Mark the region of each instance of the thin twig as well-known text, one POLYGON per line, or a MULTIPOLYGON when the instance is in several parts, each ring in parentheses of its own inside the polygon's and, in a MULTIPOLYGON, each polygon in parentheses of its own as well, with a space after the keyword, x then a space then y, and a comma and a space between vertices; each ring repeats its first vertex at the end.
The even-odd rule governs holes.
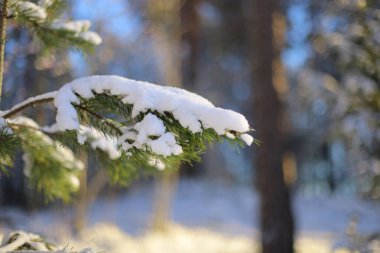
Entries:
POLYGON ((39 104, 53 102, 54 100, 54 98, 52 97, 50 98, 43 98, 39 100, 35 100, 29 103, 23 104, 22 106, 18 107, 17 106, 10 110, 5 114, 2 117, 6 119, 9 118, 10 118, 22 111, 28 108, 39 104))

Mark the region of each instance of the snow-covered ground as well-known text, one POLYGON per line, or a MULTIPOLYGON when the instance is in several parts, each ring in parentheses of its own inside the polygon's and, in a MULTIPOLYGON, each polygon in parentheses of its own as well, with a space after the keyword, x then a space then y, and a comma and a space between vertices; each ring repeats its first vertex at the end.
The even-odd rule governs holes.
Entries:
MULTIPOLYGON (((96 249, 112 253, 147 252, 232 252, 240 253, 249 252, 256 252, 257 245, 252 238, 257 238, 257 197, 250 187, 230 184, 205 181, 181 181, 173 203, 172 218, 173 222, 165 232, 149 232, 150 225, 152 220, 153 198, 153 185, 147 184, 134 186, 125 195, 104 198, 97 200, 91 207, 88 218, 89 226, 76 238, 71 237, 69 232, 70 228, 71 210, 67 209, 38 212, 29 216, 15 210, 0 210, 0 219, 18 229, 23 229, 42 234, 65 245, 80 247, 92 246, 96 249)), ((297 196, 294 202, 294 208, 298 231, 297 238, 297 246, 298 252, 316 252, 320 253, 329 252, 335 242, 345 240, 345 231, 351 217, 356 216, 358 220, 358 229, 361 234, 367 234, 380 231, 380 204, 362 201, 355 199, 338 197, 326 198, 308 198, 297 196)))

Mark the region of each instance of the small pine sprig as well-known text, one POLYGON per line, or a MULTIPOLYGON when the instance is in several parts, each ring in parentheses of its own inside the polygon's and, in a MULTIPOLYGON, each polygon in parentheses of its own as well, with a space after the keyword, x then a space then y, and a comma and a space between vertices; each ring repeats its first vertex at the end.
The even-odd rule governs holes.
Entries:
POLYGON ((85 51, 92 51, 94 47, 100 44, 102 40, 98 34, 89 30, 91 24, 88 20, 66 21, 61 19, 61 15, 66 6, 65 1, 59 0, 39 1, 38 4, 24 0, 13 0, 9 3, 8 14, 8 19, 20 25, 27 27, 37 41, 43 46, 42 49, 47 50, 72 47, 84 52, 85 51))
POLYGON ((0 126, 0 144, 1 142, 0 149, 0 171, 4 173, 8 172, 7 171, 6 167, 10 167, 13 165, 14 157, 14 156, 20 145, 19 140, 13 133, 9 127, 4 124, 5 125, 0 126))
POLYGON ((28 118, 23 117, 19 117, 9 123, 15 136, 20 141, 23 152, 24 168, 24 173, 28 178, 31 185, 44 194, 48 200, 59 198, 65 201, 70 200, 72 194, 78 190, 79 186, 79 181, 78 177, 80 170, 84 169, 83 163, 75 157, 72 151, 58 142, 53 140, 40 130, 39 126, 35 122, 28 118))

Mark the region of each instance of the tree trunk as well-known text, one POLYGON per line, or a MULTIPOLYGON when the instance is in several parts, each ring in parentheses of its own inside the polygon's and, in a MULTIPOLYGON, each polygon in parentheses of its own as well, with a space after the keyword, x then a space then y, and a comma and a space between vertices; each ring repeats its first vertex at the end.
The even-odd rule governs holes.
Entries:
POLYGON ((255 182, 260 195, 260 220, 262 252, 267 253, 284 253, 293 252, 293 237, 294 229, 289 190, 284 181, 284 175, 282 167, 282 159, 284 152, 283 143, 285 126, 283 121, 280 94, 286 90, 285 75, 281 64, 280 55, 282 43, 281 38, 284 33, 285 23, 280 11, 278 0, 253 0, 251 7, 250 32, 252 41, 251 45, 252 57, 251 55, 252 70, 253 102, 252 106, 255 120, 256 136, 262 143, 257 149, 255 162, 256 174, 255 182))
MULTIPOLYGON (((158 67, 164 82, 168 85, 182 87, 181 62, 181 51, 180 53, 182 32, 181 27, 181 18, 180 14, 182 0, 149 0, 147 10, 150 22, 149 26, 149 30, 152 36, 155 48, 156 56, 159 60, 160 64, 158 67)), ((170 222, 171 218, 171 210, 178 179, 178 171, 173 170, 173 168, 167 168, 167 170, 159 175, 156 180, 153 213, 153 229, 164 230, 170 222)))
POLYGON ((186 54, 182 58, 182 71, 183 87, 186 89, 194 92, 195 88, 195 84, 197 75, 197 70, 199 58, 199 51, 200 29, 201 24, 200 17, 198 13, 198 9, 200 4, 200 0, 184 0, 180 11, 181 17, 181 28, 182 32, 181 45, 181 49, 185 48, 186 54))

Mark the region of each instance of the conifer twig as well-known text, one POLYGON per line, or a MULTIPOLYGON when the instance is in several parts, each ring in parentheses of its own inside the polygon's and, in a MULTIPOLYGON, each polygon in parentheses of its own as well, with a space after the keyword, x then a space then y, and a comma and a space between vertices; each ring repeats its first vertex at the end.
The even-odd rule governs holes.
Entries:
POLYGON ((7 111, 6 112, 2 117, 6 119, 14 116, 20 112, 24 110, 39 104, 45 103, 52 102, 54 101, 54 97, 50 97, 52 98, 42 98, 38 100, 34 100, 28 103, 24 103, 19 105, 14 106, 13 108, 7 111))

